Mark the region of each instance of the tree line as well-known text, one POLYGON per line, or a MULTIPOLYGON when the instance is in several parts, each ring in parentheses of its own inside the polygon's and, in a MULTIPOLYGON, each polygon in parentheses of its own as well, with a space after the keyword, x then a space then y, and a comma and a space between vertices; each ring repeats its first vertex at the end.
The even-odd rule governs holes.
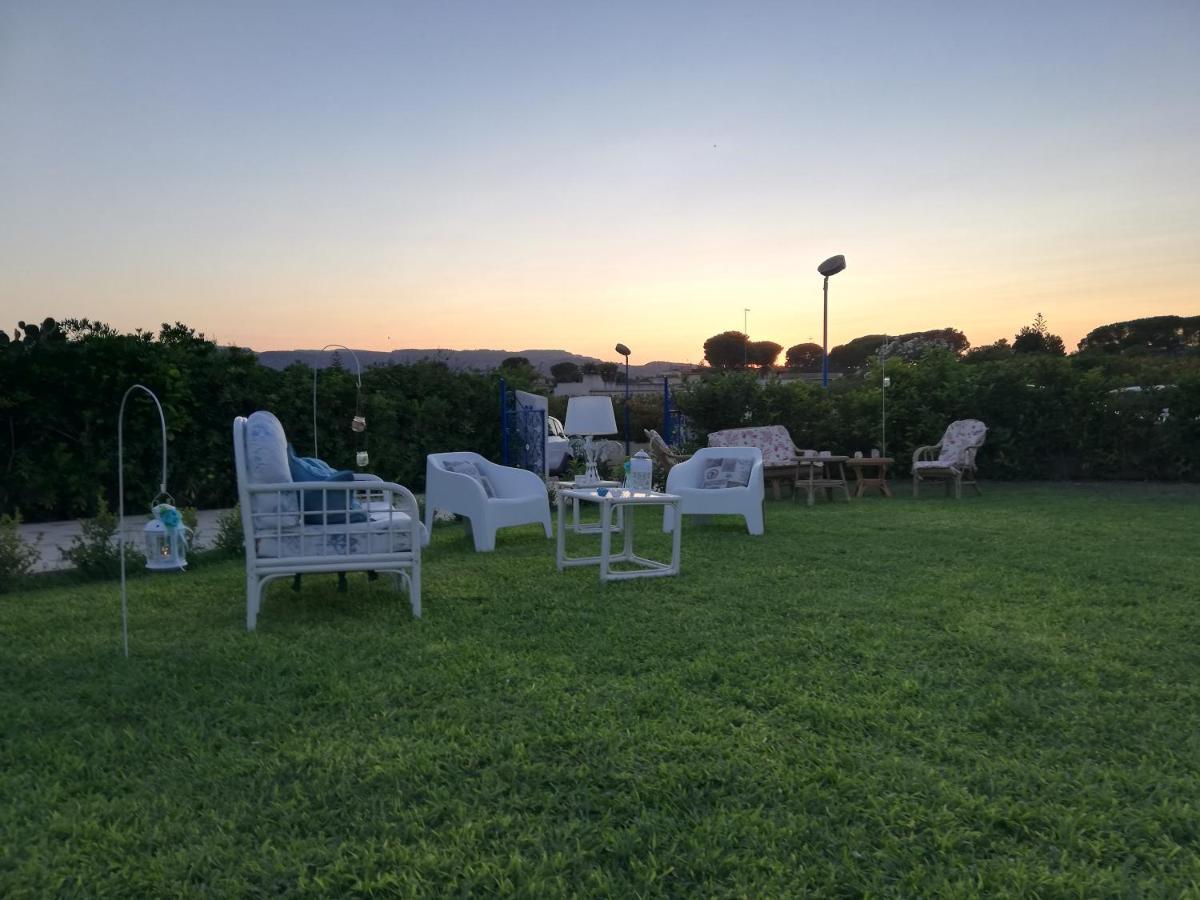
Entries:
MULTIPOLYGON (((830 349, 829 368, 840 373, 861 370, 873 357, 915 359, 934 349, 946 350, 955 356, 965 356, 978 360, 996 360, 1028 354, 1064 356, 1066 351, 1062 337, 1051 332, 1046 318, 1039 312, 1033 322, 1020 328, 1011 341, 1003 338, 991 344, 972 349, 964 333, 952 327, 895 335, 873 334, 862 336, 830 349)), ((1165 355, 1174 356, 1200 352, 1200 317, 1157 316, 1099 326, 1091 331, 1078 344, 1078 353, 1165 355)), ((715 370, 757 369, 766 372, 776 367, 784 346, 772 341, 751 341, 748 335, 738 331, 726 331, 708 338, 703 345, 705 360, 715 370)), ((801 372, 820 372, 823 354, 821 344, 806 342, 787 347, 783 367, 801 372)))

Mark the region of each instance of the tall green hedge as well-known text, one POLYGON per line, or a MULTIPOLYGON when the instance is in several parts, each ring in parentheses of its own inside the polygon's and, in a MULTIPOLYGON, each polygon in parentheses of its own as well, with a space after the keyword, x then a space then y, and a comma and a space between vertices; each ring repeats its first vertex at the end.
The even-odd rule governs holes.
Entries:
MULTIPOLYGON (((116 509, 117 418, 122 395, 134 382, 149 386, 162 401, 168 424, 169 486, 177 504, 207 508, 234 504, 236 497, 231 431, 233 417, 264 408, 276 412, 300 455, 312 453, 312 369, 300 364, 278 371, 260 365, 251 351, 219 347, 183 326, 164 327, 160 333, 119 334, 103 326, 68 327, 0 345, 0 514, 19 510, 26 521, 95 515, 99 496, 116 509)), ((496 373, 456 372, 438 362, 370 368, 363 372, 361 410, 367 419, 366 446, 371 456, 370 471, 418 490, 423 489, 425 456, 430 452, 470 448, 496 459, 500 455, 498 380, 496 373)), ((318 375, 319 454, 336 467, 353 468, 360 438, 349 427, 355 411, 355 378, 346 369, 325 369, 318 375)), ((160 433, 152 402, 139 392, 131 397, 125 418, 126 505, 132 509, 147 506, 158 488, 160 433)), ((506 373, 510 387, 529 387, 511 373, 506 373)))
MULTIPOLYGON (((1082 478, 1200 480, 1200 364, 1195 360, 1149 360, 1142 364, 1127 360, 1028 356, 990 362, 966 362, 944 352, 935 352, 917 361, 887 361, 887 452, 898 460, 898 474, 907 474, 914 447, 937 442, 948 423, 959 418, 981 418, 990 428, 978 461, 987 478, 1082 478)), ((880 369, 874 363, 863 375, 836 380, 828 391, 812 383, 761 379, 750 373, 713 374, 684 385, 677 395, 679 408, 688 416, 700 444, 710 431, 741 426, 783 424, 800 447, 848 453, 882 446, 880 369)))

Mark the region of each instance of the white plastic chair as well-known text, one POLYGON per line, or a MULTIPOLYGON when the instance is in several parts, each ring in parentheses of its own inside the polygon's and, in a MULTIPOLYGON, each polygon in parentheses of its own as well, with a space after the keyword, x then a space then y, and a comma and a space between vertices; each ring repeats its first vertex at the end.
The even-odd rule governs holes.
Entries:
MULTIPOLYGON (((744 517, 749 534, 761 536, 764 532, 764 483, 762 450, 750 447, 700 448, 689 460, 675 464, 667 475, 665 492, 681 496, 681 515, 738 515, 744 517), (748 459, 752 464, 748 483, 745 487, 702 488, 705 471, 713 459, 748 459)), ((663 531, 672 532, 675 526, 673 511, 667 507, 664 511, 663 531)))
POLYGON ((440 510, 462 516, 469 521, 476 552, 489 552, 494 550, 497 529, 536 522, 542 524, 547 538, 552 538, 549 498, 545 483, 533 472, 492 463, 477 453, 462 451, 427 455, 426 475, 425 524, 427 533, 432 531, 435 513, 440 510), (468 474, 450 471, 446 463, 473 463, 489 481, 496 496, 490 498, 480 480, 468 474))

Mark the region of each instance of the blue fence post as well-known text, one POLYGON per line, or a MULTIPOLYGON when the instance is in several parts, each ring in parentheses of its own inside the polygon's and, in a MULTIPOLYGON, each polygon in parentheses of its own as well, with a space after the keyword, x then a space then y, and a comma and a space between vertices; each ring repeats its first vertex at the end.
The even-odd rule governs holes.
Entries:
POLYGON ((664 376, 663 381, 663 439, 669 446, 672 441, 672 422, 669 383, 668 378, 664 376))
POLYGON ((502 376, 499 380, 501 447, 501 461, 503 465, 509 466, 508 420, 507 399, 507 388, 506 381, 502 376))

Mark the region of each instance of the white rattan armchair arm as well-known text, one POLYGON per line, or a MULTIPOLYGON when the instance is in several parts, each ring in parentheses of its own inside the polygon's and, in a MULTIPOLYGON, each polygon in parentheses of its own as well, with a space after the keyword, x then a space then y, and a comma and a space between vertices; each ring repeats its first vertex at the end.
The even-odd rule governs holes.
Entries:
POLYGON ((919 447, 914 451, 912 461, 915 464, 920 461, 928 461, 937 460, 941 449, 941 443, 919 447))

